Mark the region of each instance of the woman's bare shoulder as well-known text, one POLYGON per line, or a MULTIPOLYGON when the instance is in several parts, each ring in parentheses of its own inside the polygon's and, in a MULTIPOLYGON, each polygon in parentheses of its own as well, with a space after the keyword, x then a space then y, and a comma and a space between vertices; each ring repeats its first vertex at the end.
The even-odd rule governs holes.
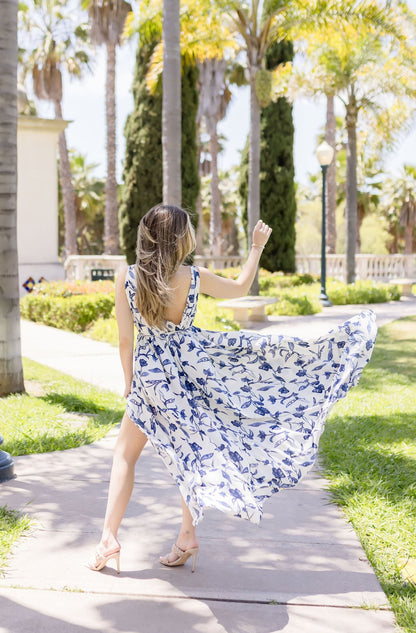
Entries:
POLYGON ((125 282, 127 274, 128 269, 131 267, 126 264, 126 265, 121 266, 118 270, 116 276, 116 288, 119 287, 124 287, 125 282))

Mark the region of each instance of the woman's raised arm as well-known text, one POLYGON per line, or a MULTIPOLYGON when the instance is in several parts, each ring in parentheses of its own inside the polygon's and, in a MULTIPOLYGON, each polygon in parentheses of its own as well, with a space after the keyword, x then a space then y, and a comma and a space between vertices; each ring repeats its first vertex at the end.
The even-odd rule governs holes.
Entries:
POLYGON ((205 294, 218 298, 235 298, 245 296, 248 292, 253 282, 258 266, 261 254, 264 247, 267 242, 272 231, 270 227, 260 220, 257 224, 253 232, 253 240, 251 249, 247 260, 237 280, 227 279, 220 277, 209 270, 205 268, 199 268, 200 278, 200 291, 205 294))

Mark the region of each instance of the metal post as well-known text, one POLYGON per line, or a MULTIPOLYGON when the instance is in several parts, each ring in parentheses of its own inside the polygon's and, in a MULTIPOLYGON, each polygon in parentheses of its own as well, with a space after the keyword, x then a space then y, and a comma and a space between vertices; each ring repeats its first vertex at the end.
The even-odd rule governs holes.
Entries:
POLYGON ((329 165, 321 165, 322 173, 322 231, 321 254, 321 289, 319 299, 322 305, 327 307, 332 306, 332 302, 329 299, 326 293, 326 172, 329 165))
MULTIPOLYGON (((0 483, 7 480, 11 479, 15 477, 14 470, 14 462, 9 453, 4 451, 0 450, 0 483)), ((3 439, 0 435, 0 446, 3 442, 3 439)))

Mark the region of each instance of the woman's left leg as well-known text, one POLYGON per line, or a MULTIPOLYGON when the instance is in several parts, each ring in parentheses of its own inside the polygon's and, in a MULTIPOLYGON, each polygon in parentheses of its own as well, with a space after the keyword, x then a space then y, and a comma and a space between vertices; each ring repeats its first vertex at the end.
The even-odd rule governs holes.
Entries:
MULTIPOLYGON (((182 507, 182 523, 176 543, 177 547, 184 552, 189 550, 198 549, 199 545, 196 535, 196 531, 191 514, 182 496, 181 495, 182 507)), ((172 550, 168 555, 159 557, 161 561, 164 564, 174 563, 180 557, 179 553, 172 550)))
POLYGON ((122 422, 114 453, 108 496, 107 506, 101 540, 99 546, 100 552, 105 555, 120 548, 117 538, 117 533, 132 493, 134 481, 135 465, 148 439, 125 413, 122 422))

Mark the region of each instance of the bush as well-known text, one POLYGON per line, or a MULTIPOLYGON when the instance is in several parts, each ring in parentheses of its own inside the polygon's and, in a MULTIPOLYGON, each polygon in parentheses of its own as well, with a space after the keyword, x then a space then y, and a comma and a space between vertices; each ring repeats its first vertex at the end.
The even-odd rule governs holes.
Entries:
POLYGON ((346 284, 332 280, 327 283, 327 293, 329 298, 334 305, 359 304, 366 304, 379 303, 391 301, 396 301, 400 299, 400 293, 398 287, 393 285, 378 283, 370 281, 358 281, 353 284, 346 284))
POLYGON ((321 312, 322 310, 315 287, 306 285, 291 288, 287 288, 284 292, 275 288, 275 292, 270 293, 278 297, 278 303, 270 305, 266 309, 266 314, 270 315, 289 316, 302 316, 314 314, 321 312))
POLYGON ((58 328, 76 332, 83 332, 95 321, 100 318, 110 318, 114 304, 114 292, 107 294, 102 294, 58 296, 32 293, 23 298, 20 303, 21 316, 29 320, 58 328))
POLYGON ((31 294, 33 296, 38 295, 56 297, 68 297, 77 295, 108 294, 114 293, 115 289, 115 282, 108 280, 91 282, 87 281, 74 281, 70 282, 66 281, 46 282, 35 285, 31 294))
POLYGON ((267 273, 267 271, 261 271, 259 278, 260 294, 273 295, 281 288, 294 288, 305 285, 310 285, 316 282, 317 278, 309 274, 284 274, 280 272, 274 273, 267 273))
POLYGON ((109 318, 103 318, 96 320, 86 332, 86 336, 96 340, 106 342, 114 346, 118 346, 119 341, 118 332, 118 328, 114 309, 109 318))

